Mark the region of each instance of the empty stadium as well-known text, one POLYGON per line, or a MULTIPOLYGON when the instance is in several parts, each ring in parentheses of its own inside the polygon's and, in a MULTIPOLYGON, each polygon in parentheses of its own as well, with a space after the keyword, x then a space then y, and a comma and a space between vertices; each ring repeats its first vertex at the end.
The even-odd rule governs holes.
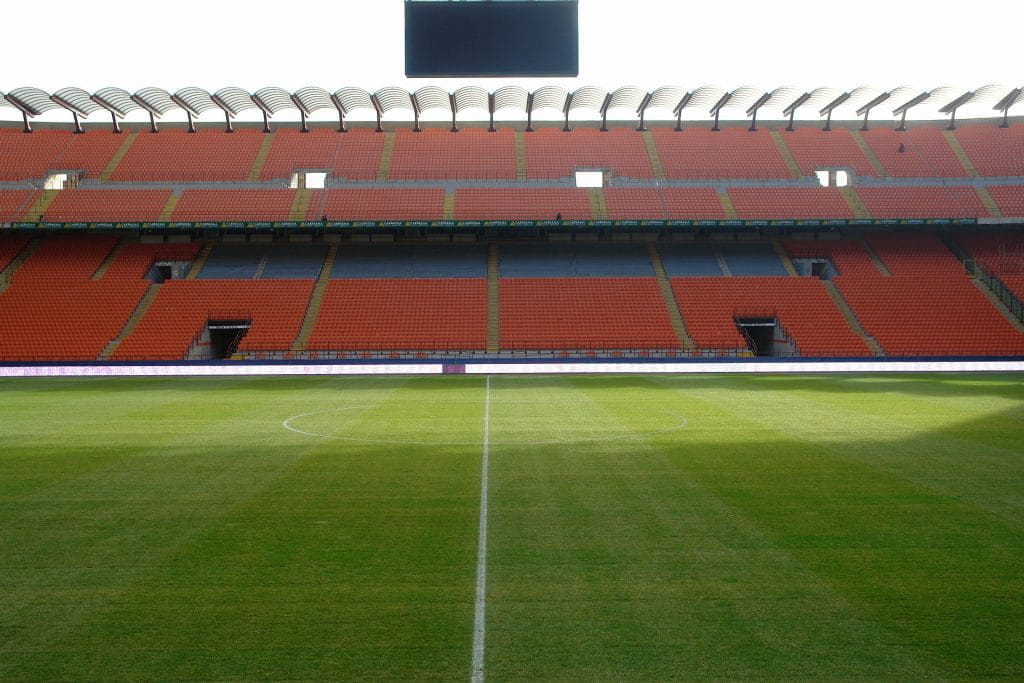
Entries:
POLYGON ((493 86, 241 88, 9 87, 0 92, 0 679, 352 679, 1017 678, 1022 676, 1024 441, 1024 137, 1020 87, 594 87, 571 81, 536 86, 511 79, 493 86))

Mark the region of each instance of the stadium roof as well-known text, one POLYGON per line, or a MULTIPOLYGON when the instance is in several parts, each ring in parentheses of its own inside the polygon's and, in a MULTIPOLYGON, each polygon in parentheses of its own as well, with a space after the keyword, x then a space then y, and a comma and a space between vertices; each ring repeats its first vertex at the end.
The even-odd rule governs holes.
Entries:
POLYGON ((957 109, 968 104, 987 106, 1003 115, 1005 124, 1010 108, 1024 99, 1024 88, 992 85, 966 91, 949 87, 919 89, 903 86, 888 90, 864 86, 846 90, 822 86, 807 92, 784 86, 767 92, 747 85, 730 90, 706 85, 690 90, 668 85, 649 91, 630 85, 611 90, 586 85, 572 92, 553 84, 532 91, 510 84, 492 92, 470 85, 451 92, 430 84, 412 92, 393 86, 371 92, 355 87, 344 87, 333 92, 312 85, 293 92, 267 86, 251 93, 238 87, 225 87, 213 93, 191 86, 172 93, 157 87, 146 87, 132 94, 120 88, 107 87, 92 93, 71 86, 52 93, 33 87, 21 87, 0 95, 0 105, 12 106, 23 114, 26 132, 31 130, 30 119, 60 107, 71 113, 76 130, 81 130, 79 119, 105 109, 117 131, 119 119, 136 110, 147 111, 154 131, 157 120, 175 110, 183 110, 193 131, 194 118, 209 110, 221 110, 229 132, 232 120, 245 110, 255 109, 261 112, 266 130, 272 117, 285 110, 298 110, 305 131, 308 116, 320 110, 335 109, 343 131, 346 118, 360 109, 374 114, 380 130, 382 117, 393 112, 409 112, 414 129, 418 130, 422 113, 435 110, 449 116, 455 131, 461 114, 464 120, 486 120, 467 116, 467 112, 486 113, 492 127, 497 113, 511 111, 525 117, 529 127, 537 110, 560 111, 568 130, 571 112, 590 110, 605 126, 609 111, 630 112, 642 130, 649 112, 669 112, 680 127, 687 111, 714 118, 716 130, 721 113, 730 109, 748 116, 754 129, 759 110, 765 106, 782 112, 792 123, 801 107, 824 119, 826 130, 837 107, 853 108, 866 124, 873 108, 884 105, 905 123, 908 111, 926 102, 950 118, 950 127, 955 126, 957 109))

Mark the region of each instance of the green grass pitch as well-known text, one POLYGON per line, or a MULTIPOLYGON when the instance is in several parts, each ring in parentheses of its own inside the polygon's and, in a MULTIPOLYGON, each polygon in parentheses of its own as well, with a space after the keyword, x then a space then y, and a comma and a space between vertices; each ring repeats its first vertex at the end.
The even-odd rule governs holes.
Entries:
POLYGON ((485 403, 490 400, 484 668, 486 679, 586 678, 593 679, 840 677, 923 678, 1024 677, 1024 383, 1018 375, 866 376, 679 376, 494 376, 477 376, 312 378, 42 379, 0 381, 0 679, 469 678, 472 658, 485 403))

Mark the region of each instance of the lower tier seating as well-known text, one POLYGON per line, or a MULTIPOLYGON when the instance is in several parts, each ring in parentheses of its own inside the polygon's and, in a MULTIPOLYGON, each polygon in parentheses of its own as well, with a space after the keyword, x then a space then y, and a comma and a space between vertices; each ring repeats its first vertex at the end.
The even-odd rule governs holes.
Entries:
POLYGON ((480 278, 420 279, 336 279, 329 283, 321 305, 316 325, 305 348, 317 351, 469 351, 485 349, 487 332, 487 281, 480 278))
POLYGON ((652 278, 525 278, 502 280, 500 286, 501 348, 509 350, 525 349, 578 350, 653 349, 678 349, 680 343, 675 335, 656 281, 652 278))
POLYGON ((109 235, 97 235, 75 234, 73 235, 55 235, 45 238, 39 246, 12 278, 16 281, 31 279, 52 280, 55 284, 73 281, 84 281, 89 280, 120 239, 109 235))
POLYGON ((831 262, 839 276, 879 277, 881 273, 870 257, 860 241, 852 240, 819 240, 807 241, 789 240, 783 242, 784 249, 792 259, 826 259, 831 262))
POLYGON ((801 356, 833 357, 868 356, 872 354, 864 342, 850 327, 828 294, 820 280, 807 278, 775 277, 752 278, 673 278, 671 284, 686 326, 698 349, 717 350, 745 349, 747 345, 736 325, 736 318, 775 318, 782 329, 791 337, 801 356))
POLYGON ((0 339, 0 358, 11 361, 52 360, 95 361, 110 341, 117 336, 145 291, 148 283, 141 280, 133 282, 123 281, 107 282, 52 280, 16 277, 9 288, 0 295, 0 319, 3 329, 0 339))
POLYGON ((0 236, 0 271, 4 270, 22 251, 26 247, 30 241, 30 237, 23 235, 11 235, 9 236, 0 236))
POLYGON ((200 243, 169 244, 152 244, 124 243, 116 253, 113 261, 101 278, 104 281, 121 280, 119 279, 137 280, 145 277, 154 264, 161 261, 172 262, 185 262, 194 260, 201 247, 200 243))
POLYGON ((485 247, 475 245, 423 246, 413 248, 396 245, 364 246, 348 244, 340 247, 331 273, 331 278, 481 278, 487 276, 487 255, 485 247))
POLYGON ((183 359, 209 319, 250 320, 250 327, 239 347, 239 351, 277 351, 289 349, 297 335, 308 305, 314 280, 177 280, 163 283, 156 297, 133 331, 117 348, 113 359, 183 359))
POLYGON ((499 271, 502 277, 509 278, 553 277, 654 277, 654 271, 646 248, 639 244, 579 244, 526 243, 502 245, 498 247, 499 271))

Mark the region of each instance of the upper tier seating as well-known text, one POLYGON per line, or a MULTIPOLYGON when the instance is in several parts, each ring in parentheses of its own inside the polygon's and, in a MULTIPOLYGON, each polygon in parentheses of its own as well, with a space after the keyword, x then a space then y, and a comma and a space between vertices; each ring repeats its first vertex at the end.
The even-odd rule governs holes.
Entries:
POLYGON ((579 128, 568 133, 555 128, 540 128, 523 136, 525 146, 527 177, 533 179, 571 177, 576 170, 595 170, 610 169, 613 176, 632 178, 653 178, 653 172, 641 134, 630 128, 616 127, 604 132, 591 128, 579 128))
POLYGON ((171 280, 161 284, 156 297, 132 332, 117 348, 113 356, 114 360, 149 359, 175 360, 184 358, 209 319, 250 320, 250 328, 239 346, 239 352, 286 351, 296 338, 308 305, 314 280, 171 280))
POLYGON ((353 129, 345 133, 338 133, 335 129, 317 127, 304 134, 293 128, 283 128, 274 132, 270 150, 260 173, 261 180, 288 179, 295 170, 329 172, 333 177, 350 180, 374 180, 377 176, 385 136, 366 129, 353 129))
POLYGON ((485 349, 487 332, 487 282, 482 278, 433 279, 333 279, 328 285, 313 332, 305 347, 311 350, 349 351, 469 351, 485 349))
POLYGON ((37 191, 23 190, 4 190, 0 192, 0 223, 20 221, 23 218, 39 194, 37 191))
POLYGON ((940 129, 932 126, 917 126, 901 132, 887 127, 881 126, 859 133, 863 138, 888 174, 894 177, 963 177, 967 175, 959 160, 940 129), (902 144, 904 151, 899 151, 902 144))
POLYGON ((651 132, 667 178, 698 178, 721 179, 746 178, 792 178, 791 174, 768 130, 751 132, 743 128, 724 128, 717 132, 699 127, 692 127, 679 132, 669 128, 653 128, 651 132))
POLYGON ((60 191, 46 210, 45 215, 47 220, 59 222, 136 222, 159 220, 162 211, 171 195, 171 191, 166 189, 101 190, 97 189, 69 189, 60 191))
POLYGON ((288 220, 292 204, 295 198, 295 190, 287 189, 202 189, 183 191, 172 215, 172 220, 179 221, 281 221, 288 220))
POLYGON ((811 219, 830 218, 849 219, 854 217, 853 212, 837 188, 729 188, 728 193, 739 218, 744 219, 811 219))
POLYGON ((674 333, 655 278, 532 278, 512 279, 502 278, 500 285, 500 307, 501 315, 500 336, 502 349, 601 350, 630 349, 678 349, 680 344, 674 333))
POLYGON ((4 270, 22 251, 28 244, 31 238, 26 235, 0 235, 0 271, 4 270))
POLYGON ((722 269, 714 245, 705 243, 697 244, 659 244, 657 248, 662 261, 663 267, 668 277, 720 277, 726 275, 722 269))
POLYGON ((439 220, 443 217, 444 189, 403 189, 360 188, 347 189, 317 190, 307 213, 308 219, 315 220, 326 214, 330 220, 343 221, 418 220, 439 220))
POLYGON ((145 277, 155 263, 160 261, 173 262, 187 262, 195 259, 201 247, 200 243, 177 243, 155 244, 123 243, 115 255, 113 261, 100 279, 105 282, 117 280, 137 280, 145 277))
POLYGON ((989 177, 1024 175, 1024 124, 1018 123, 1004 129, 988 124, 973 124, 963 125, 954 133, 979 175, 989 177))
POLYGON ((802 356, 834 357, 841 356, 871 356, 867 346, 850 328, 829 296, 820 280, 807 278, 775 277, 759 277, 755 279, 716 278, 673 278, 671 284, 688 331, 699 349, 718 350, 746 349, 746 342, 736 327, 736 318, 748 317, 763 318, 773 317, 792 338, 802 356))
POLYGON ((254 129, 240 129, 229 135, 220 130, 202 129, 192 134, 178 128, 168 128, 156 133, 140 133, 118 165, 110 179, 114 181, 242 181, 247 179, 263 140, 263 133, 254 129))
POLYGON ((725 217, 724 210, 717 193, 713 188, 690 188, 672 187, 654 188, 608 187, 603 190, 610 220, 663 219, 679 219, 690 220, 721 219, 725 217))
POLYGON ((492 133, 480 128, 465 128, 457 133, 431 128, 418 133, 405 129, 399 129, 396 133, 389 174, 389 180, 445 180, 478 179, 516 180, 516 161, 513 130, 503 129, 492 133))
POLYGON ((415 247, 383 245, 379 246, 362 246, 346 245, 339 249, 331 274, 332 278, 480 278, 487 277, 487 254, 486 247, 475 245, 435 247, 425 246, 415 247))
POLYGON ((877 176, 876 172, 868 159, 861 150, 848 130, 839 127, 827 132, 815 127, 799 127, 792 131, 779 131, 786 145, 803 176, 811 175, 817 170, 823 167, 852 167, 858 176, 877 176))
POLYGON ((516 278, 543 277, 654 277, 654 272, 648 252, 643 245, 631 244, 604 245, 541 243, 537 244, 517 244, 501 245, 498 250, 500 277, 516 278))
POLYGON ((989 186, 988 191, 997 205, 1004 217, 1012 217, 1019 218, 1024 217, 1024 186, 1015 185, 1013 186, 989 186))
POLYGON ((22 133, 20 129, 4 127, 0 127, 0 181, 13 181, 27 179, 41 179, 57 167, 57 160, 72 142, 73 134, 69 131, 47 130, 39 130, 29 134, 22 133))
POLYGON ((496 189, 462 188, 457 190, 455 196, 455 219, 463 220, 554 220, 560 212, 564 220, 590 220, 591 210, 587 190, 571 188, 533 188, 517 187, 496 189))
POLYGON ((974 188, 962 186, 932 187, 861 187, 855 190, 873 218, 943 218, 988 217, 989 213, 974 188))

